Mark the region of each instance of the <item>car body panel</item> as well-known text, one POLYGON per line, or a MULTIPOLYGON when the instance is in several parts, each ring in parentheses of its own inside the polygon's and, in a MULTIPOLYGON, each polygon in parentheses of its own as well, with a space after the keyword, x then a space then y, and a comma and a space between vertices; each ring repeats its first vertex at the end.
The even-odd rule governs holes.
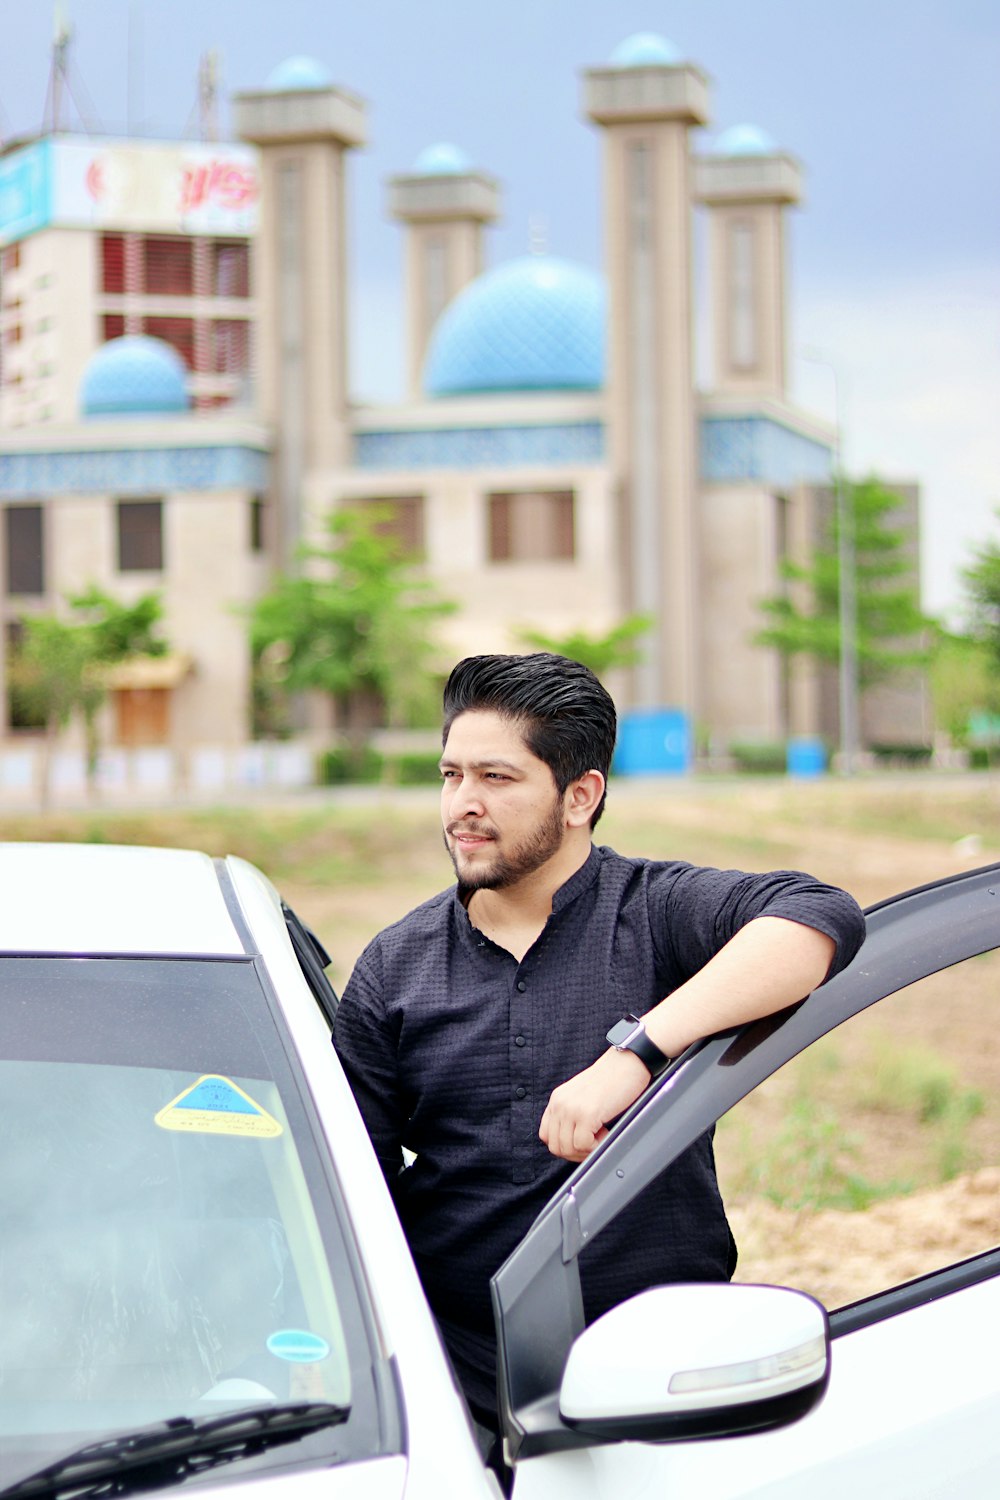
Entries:
POLYGON ((518 1476, 517 1500, 565 1500, 588 1493, 596 1497, 697 1495, 699 1500, 839 1500, 846 1496, 905 1496, 907 1500, 995 1496, 1000 1455, 1000 1373, 991 1333, 1000 1315, 1000 1284, 992 1281, 834 1341, 830 1383, 823 1401, 797 1423, 771 1432, 713 1441, 658 1447, 630 1444, 527 1461, 518 1476), (578 1459, 576 1491, 553 1486, 560 1457, 578 1459), (579 1488, 584 1475, 591 1490, 579 1488))
POLYGON ((0 952, 86 954, 136 954, 236 956, 244 951, 223 898, 211 857, 194 851, 106 845, 0 844, 0 952))
POLYGON ((199 1486, 189 1492, 198 1500, 290 1500, 293 1494, 295 1500, 402 1500, 410 1493, 407 1488, 408 1461, 401 1455, 392 1455, 331 1469, 327 1468, 260 1477, 210 1486, 199 1486))

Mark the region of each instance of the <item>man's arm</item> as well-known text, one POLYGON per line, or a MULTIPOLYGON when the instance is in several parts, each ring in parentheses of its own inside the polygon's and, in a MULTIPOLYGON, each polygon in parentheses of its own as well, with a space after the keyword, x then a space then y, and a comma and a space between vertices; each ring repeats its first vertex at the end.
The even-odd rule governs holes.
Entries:
MULTIPOLYGON (((648 1035, 666 1056, 675 1057, 696 1040, 779 1011, 810 993, 827 977, 836 947, 833 939, 816 929, 782 917, 761 916, 744 925, 702 968, 643 1017, 648 1035)), ((580 1163, 607 1133, 607 1122, 616 1118, 638 1098, 650 1081, 649 1070, 633 1052, 608 1049, 589 1067, 554 1090, 542 1118, 539 1134, 554 1156, 580 1163)))
POLYGON ((376 969, 373 950, 371 946, 357 962, 346 987, 335 1020, 332 1039, 387 1181, 391 1187, 402 1166, 401 1140, 405 1122, 405 1116, 400 1100, 395 1044, 385 1017, 380 976, 376 969))

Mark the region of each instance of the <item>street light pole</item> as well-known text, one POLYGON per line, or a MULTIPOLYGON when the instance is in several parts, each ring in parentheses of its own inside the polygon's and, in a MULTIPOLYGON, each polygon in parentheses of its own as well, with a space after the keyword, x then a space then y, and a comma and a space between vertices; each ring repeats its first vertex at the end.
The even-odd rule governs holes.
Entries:
POLYGON ((838 611, 839 633, 838 694, 840 755, 842 774, 850 776, 856 772, 859 743, 858 698, 857 601, 857 575, 854 512, 843 471, 842 450, 842 412, 837 367, 819 351, 801 350, 803 358, 828 368, 833 382, 834 404, 834 493, 838 538, 838 611))

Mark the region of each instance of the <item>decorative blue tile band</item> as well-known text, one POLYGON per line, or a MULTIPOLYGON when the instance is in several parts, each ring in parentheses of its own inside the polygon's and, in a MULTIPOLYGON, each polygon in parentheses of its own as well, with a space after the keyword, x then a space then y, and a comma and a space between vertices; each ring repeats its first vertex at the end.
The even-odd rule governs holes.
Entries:
POLYGON ((604 459, 604 431, 600 422, 562 424, 365 431, 354 435, 354 463, 360 469, 483 468, 536 464, 598 463, 604 459))
POLYGON ((269 454, 246 447, 229 446, 201 448, 164 448, 13 453, 0 453, 0 498, 41 498, 57 494, 92 493, 162 494, 171 492, 228 489, 265 490, 268 482, 269 454))
MULTIPOLYGON (((360 469, 482 468, 544 463, 597 463, 606 456, 603 423, 592 422, 576 424, 364 431, 354 436, 354 461, 360 469)), ((785 486, 798 482, 823 482, 830 477, 832 454, 827 445, 771 418, 760 416, 738 417, 707 416, 700 421, 700 477, 707 482, 755 481, 785 486)))
POLYGON ((826 482, 831 476, 833 456, 831 447, 771 418, 760 416, 737 417, 705 416, 700 421, 700 471, 702 480, 709 483, 755 481, 777 486, 786 486, 801 482, 826 482))

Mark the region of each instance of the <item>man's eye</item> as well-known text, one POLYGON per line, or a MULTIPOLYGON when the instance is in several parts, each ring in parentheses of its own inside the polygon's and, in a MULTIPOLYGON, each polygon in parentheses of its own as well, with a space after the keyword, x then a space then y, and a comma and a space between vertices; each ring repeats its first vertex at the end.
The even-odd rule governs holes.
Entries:
POLYGON ((509 780, 509 777, 502 773, 487 773, 486 780, 505 782, 509 780))
POLYGON ((458 772, 453 770, 443 769, 441 772, 442 779, 446 781, 451 779, 455 779, 461 774, 458 772))

